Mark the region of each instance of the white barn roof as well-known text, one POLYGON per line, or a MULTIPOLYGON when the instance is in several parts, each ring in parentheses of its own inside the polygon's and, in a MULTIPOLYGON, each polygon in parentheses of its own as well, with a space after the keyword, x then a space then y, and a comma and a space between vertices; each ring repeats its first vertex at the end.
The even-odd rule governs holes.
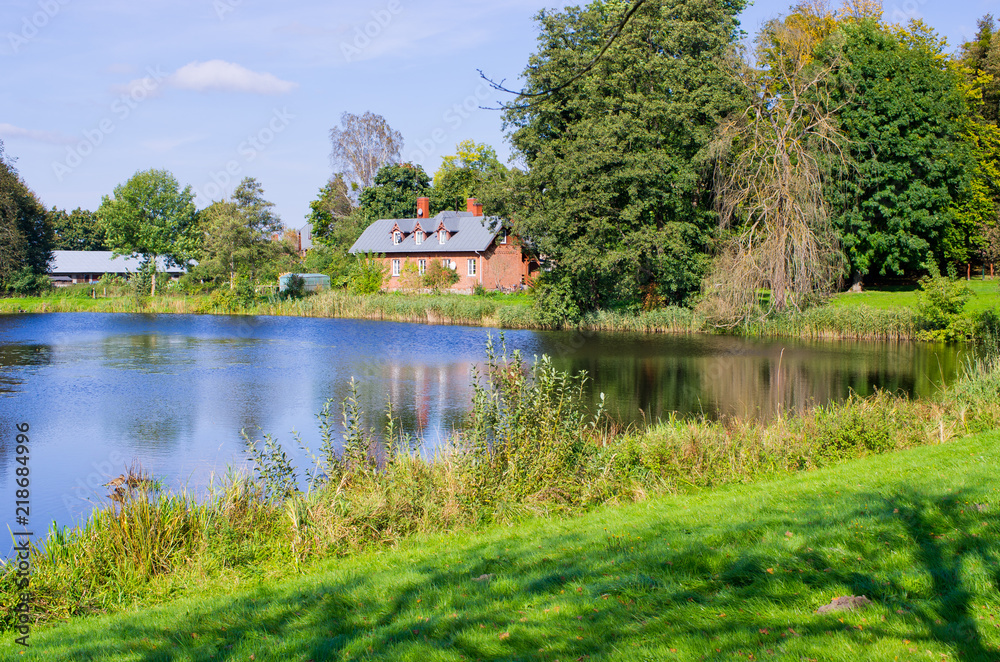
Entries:
MULTIPOLYGON (((137 273, 141 268, 142 259, 125 256, 113 257, 113 251, 60 251, 53 251, 53 260, 50 264, 48 275, 86 274, 118 274, 137 273)), ((171 273, 185 273, 187 269, 173 265, 167 266, 166 259, 161 257, 157 259, 157 271, 171 273)))

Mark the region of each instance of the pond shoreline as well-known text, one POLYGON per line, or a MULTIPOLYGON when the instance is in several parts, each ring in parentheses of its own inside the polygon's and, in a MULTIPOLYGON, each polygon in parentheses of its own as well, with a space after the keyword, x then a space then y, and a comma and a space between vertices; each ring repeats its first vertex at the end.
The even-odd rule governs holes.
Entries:
POLYGON ((909 307, 886 309, 863 305, 847 307, 824 306, 791 313, 750 325, 731 328, 714 328, 689 308, 669 307, 636 313, 598 311, 586 314, 579 322, 558 326, 541 323, 528 303, 507 303, 503 298, 450 295, 353 295, 338 291, 330 291, 299 300, 259 302, 244 306, 201 295, 159 295, 140 302, 128 296, 96 297, 33 297, 0 299, 0 314, 68 312, 241 315, 288 316, 371 320, 428 324, 475 326, 522 330, 557 330, 585 332, 630 332, 650 334, 683 334, 728 335, 752 338, 781 338, 888 341, 920 341, 917 312, 909 307))

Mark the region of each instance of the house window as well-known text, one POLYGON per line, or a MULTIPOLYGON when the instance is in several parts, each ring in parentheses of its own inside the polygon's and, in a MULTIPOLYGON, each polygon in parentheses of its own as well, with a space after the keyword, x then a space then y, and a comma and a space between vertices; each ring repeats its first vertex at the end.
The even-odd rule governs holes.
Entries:
POLYGON ((507 244, 508 238, 507 232, 504 228, 504 230, 501 230, 500 237, 500 244, 507 244))
POLYGON ((424 234, 421 230, 417 230, 414 234, 415 243, 418 245, 422 244, 424 234))
POLYGON ((399 231, 394 231, 393 236, 393 242, 396 246, 402 242, 402 233, 399 231))
POLYGON ((442 261, 442 265, 446 268, 453 268, 450 260, 448 259, 443 259, 442 261))
POLYGON ((468 276, 476 276, 477 261, 476 259, 467 259, 467 272, 468 276))
POLYGON ((401 259, 392 259, 392 276, 397 278, 400 274, 400 265, 401 259))
POLYGON ((418 261, 418 272, 421 276, 425 273, 426 269, 426 259, 421 259, 419 260, 418 261))
POLYGON ((439 239, 439 244, 444 244, 447 240, 447 234, 446 230, 443 229, 438 231, 439 239))

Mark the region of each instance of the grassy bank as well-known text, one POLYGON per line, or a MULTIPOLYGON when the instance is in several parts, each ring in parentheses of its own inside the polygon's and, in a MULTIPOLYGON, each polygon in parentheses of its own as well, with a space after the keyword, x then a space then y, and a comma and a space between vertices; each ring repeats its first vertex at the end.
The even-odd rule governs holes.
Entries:
MULTIPOLYGON (((494 294, 474 295, 394 293, 356 296, 343 290, 329 291, 299 300, 282 300, 272 296, 245 303, 221 290, 209 295, 186 295, 178 291, 137 299, 124 287, 114 288, 104 297, 106 290, 81 285, 58 290, 46 296, 0 299, 0 313, 29 312, 108 312, 271 315, 346 318, 439 324, 455 324, 513 329, 544 329, 528 294, 494 294)), ((733 333, 750 336, 902 341, 928 338, 928 321, 920 314, 921 291, 917 287, 835 295, 826 305, 774 315, 762 321, 735 328, 714 328, 691 309, 674 307, 635 312, 596 311, 563 328, 598 332, 605 331, 651 333, 733 333)), ((967 283, 973 293, 962 310, 956 331, 947 334, 947 339, 957 339, 976 334, 978 321, 984 314, 1000 312, 1000 288, 995 280, 974 280, 967 283)))
MULTIPOLYGON (((536 318, 528 294, 491 294, 482 295, 394 293, 390 294, 356 295, 341 290, 328 291, 298 300, 281 300, 275 297, 244 304, 219 296, 171 293, 139 298, 123 293, 104 296, 101 290, 92 298, 90 286, 73 286, 45 296, 0 299, 0 313, 89 312, 122 313, 233 314, 348 318, 384 321, 481 326, 515 329, 545 328, 536 318)), ((674 307, 632 314, 602 311, 587 315, 576 328, 595 331, 632 331, 654 333, 687 333, 699 331, 702 326, 690 310, 674 307)))
MULTIPOLYGON (((915 285, 890 287, 878 290, 869 290, 858 293, 847 292, 835 295, 829 302, 830 307, 840 309, 863 307, 870 309, 887 310, 906 308, 916 309, 919 303, 920 289, 915 285)), ((1000 309, 1000 290, 997 279, 984 279, 980 277, 967 281, 962 280, 974 293, 966 305, 966 310, 974 315, 989 309, 1000 309)))
MULTIPOLYGON (((210 498, 201 501, 159 492, 139 482, 77 529, 51 533, 37 557, 32 587, 39 623, 100 612, 113 613, 158 604, 171 598, 283 578, 332 558, 396 546, 416 535, 463 532, 588 512, 606 505, 643 501, 653 496, 764 480, 833 465, 844 460, 951 441, 969 434, 1000 427, 1000 366, 995 358, 981 362, 936 401, 913 401, 884 392, 767 423, 673 419, 644 430, 619 430, 582 409, 579 379, 554 370, 543 359, 529 373, 516 357, 489 354, 485 373, 475 392, 470 423, 455 435, 452 446, 430 461, 410 451, 412 440, 398 434, 398 422, 389 417, 385 434, 389 447, 374 454, 378 442, 356 423, 361 417, 355 398, 328 408, 320 418, 322 444, 313 467, 291 466, 278 438, 268 436, 252 443, 259 474, 254 477, 231 475, 217 485, 210 498), (301 493, 299 479, 308 479, 310 489, 301 493), (334 451, 343 435, 344 452, 334 451)), ((0 579, 3 626, 10 628, 18 595, 10 569, 0 579)))
MULTIPOLYGON (((775 480, 598 509, 585 517, 554 521, 531 519, 516 527, 492 526, 478 532, 419 535, 390 551, 369 551, 316 564, 307 573, 279 582, 260 577, 240 587, 215 586, 159 607, 87 619, 35 630, 23 660, 395 660, 810 660, 995 660, 1000 653, 1000 594, 995 575, 1000 533, 1000 496, 994 477, 1000 454, 1000 434, 990 433, 951 443, 859 460, 775 480), (873 604, 861 612, 818 615, 815 610, 842 595, 866 595, 873 604)), ((16 658, 10 634, 0 644, 4 659, 16 658)))

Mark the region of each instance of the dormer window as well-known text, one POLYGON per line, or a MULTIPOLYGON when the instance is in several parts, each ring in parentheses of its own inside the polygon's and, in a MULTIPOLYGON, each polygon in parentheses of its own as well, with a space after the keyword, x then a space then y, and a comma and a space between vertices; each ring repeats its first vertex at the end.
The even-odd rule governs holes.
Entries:
POLYGON ((438 231, 439 240, 439 244, 445 244, 447 240, 447 231, 443 229, 442 229, 438 231))
POLYGON ((402 233, 399 231, 394 231, 393 234, 393 244, 396 245, 400 244, 402 241, 402 233))
POLYGON ((416 230, 414 234, 414 238, 416 246, 417 245, 421 245, 423 240, 424 233, 420 230, 416 230))
POLYGON ((502 244, 507 244, 508 238, 508 237, 506 229, 502 229, 500 233, 500 239, 499 243, 502 244))

